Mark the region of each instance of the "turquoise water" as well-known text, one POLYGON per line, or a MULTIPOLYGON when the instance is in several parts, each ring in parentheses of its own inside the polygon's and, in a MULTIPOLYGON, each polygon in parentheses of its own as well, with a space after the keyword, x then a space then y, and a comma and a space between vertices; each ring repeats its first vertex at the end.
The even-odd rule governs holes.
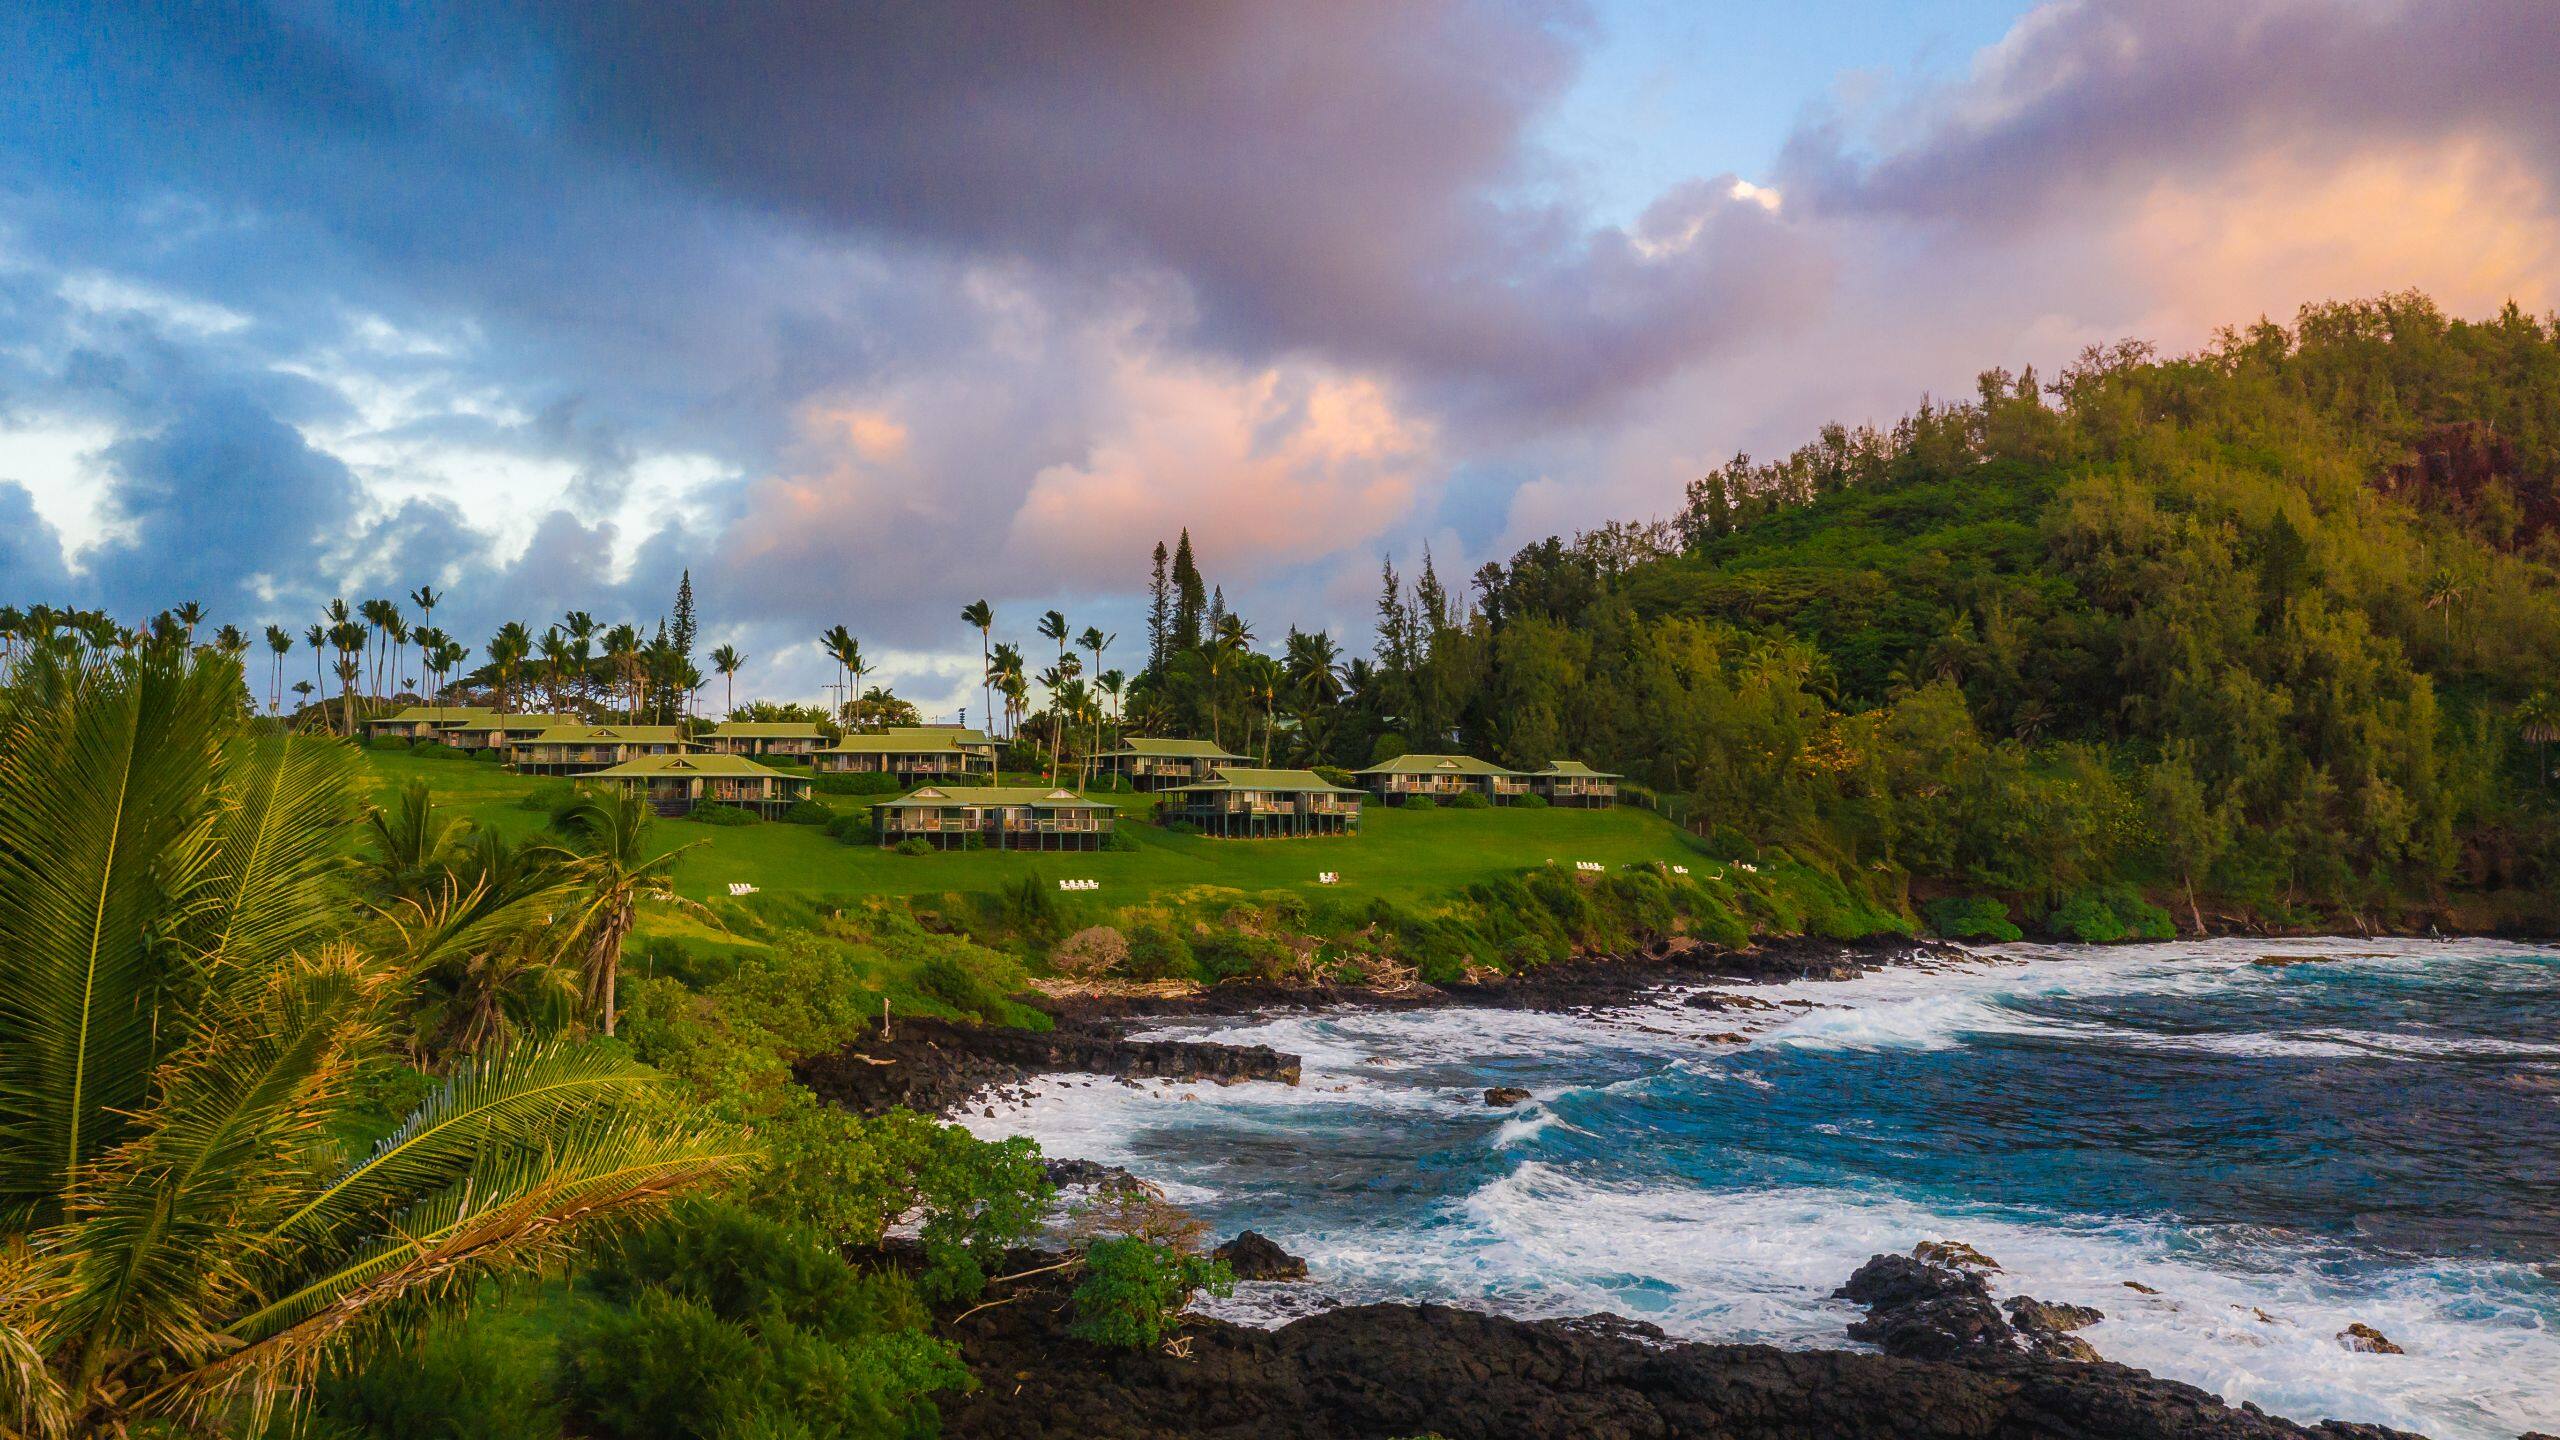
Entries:
MULTIPOLYGON (((1311 1260, 1317 1290, 1340 1299, 1431 1298, 1525 1314, 1631 1313, 1684 1336, 1838 1346, 1853 1312, 1827 1296, 1867 1255, 1937 1237, 1966 1240, 2002 1262, 2002 1289, 2098 1306, 2109 1317, 2086 1335, 2102 1353, 2297 1418, 2374 1420, 2448 1436, 2510 1437, 2560 1418, 2560 952, 2506 944, 2337 941, 2077 949, 2016 947, 1933 968, 1749 989, 1771 1008, 1720 1013, 1683 1007, 1679 993, 1584 1016, 1475 1010, 1291 1013, 1168 1028, 1157 1034, 1274 1045, 1307 1058, 1302 1085, 1143 1087, 1062 1077, 976 1129, 1036 1135, 1051 1152, 1128 1165, 1226 1231, 1254 1225, 1311 1260), (2353 1355, 2334 1338, 2352 1320, 2378 1327, 2409 1354, 2353 1355), (1487 1084, 1520 1084, 1537 1099, 1509 1112, 1480 1104, 1487 1084)), ((1303 1288, 1250 1287, 1221 1309, 1241 1319, 1276 1319, 1305 1308, 1303 1288)))

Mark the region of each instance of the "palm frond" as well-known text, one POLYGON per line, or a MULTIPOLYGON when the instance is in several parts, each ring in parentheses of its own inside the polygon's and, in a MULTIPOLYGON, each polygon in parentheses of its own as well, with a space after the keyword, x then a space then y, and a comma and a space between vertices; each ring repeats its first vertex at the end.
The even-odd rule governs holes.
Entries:
POLYGON ((179 974, 165 943, 173 924, 196 912, 212 857, 215 758, 230 717, 232 675, 220 664, 185 666, 148 653, 79 675, 39 676, 9 715, 9 731, 0 740, 0 940, 0 1169, 0 1221, 48 1218, 80 1169, 122 1139, 160 1053, 160 1018, 179 974))
POLYGON ((232 994, 194 1014, 193 1041, 163 1064, 133 1138, 92 1165, 71 1194, 71 1222, 46 1233, 45 1244, 76 1256, 77 1289, 53 1312, 52 1330, 84 1351, 109 1354, 151 1349, 197 1364, 230 1345, 216 1327, 250 1289, 248 1231, 287 1210, 309 1190, 306 1154, 333 1114, 357 1055, 369 1046, 388 968, 342 949, 270 968, 254 994, 232 994))
POLYGON ((600 1048, 553 1043, 509 1053, 493 1053, 466 1063, 369 1153, 260 1234, 262 1245, 358 1232, 384 1215, 455 1182, 490 1152, 539 1144, 545 1136, 647 1093, 665 1077, 600 1048))
POLYGON ((541 1145, 490 1154, 453 1184, 391 1218, 374 1237, 281 1292, 230 1327, 238 1346, 219 1358, 164 1381, 139 1408, 176 1417, 199 1415, 235 1396, 257 1401, 304 1386, 363 1329, 413 1305, 453 1302, 490 1272, 547 1268, 602 1230, 628 1226, 681 1195, 739 1173, 754 1157, 733 1133, 698 1129, 626 1112, 569 1129, 541 1145))
POLYGON ((207 961, 250 968, 313 944, 342 923, 342 908, 326 883, 339 865, 339 833, 352 808, 354 760, 344 746, 309 742, 271 742, 237 744, 226 757, 223 777, 230 802, 216 826, 212 884, 198 942, 207 961))
POLYGON ((71 1400, 57 1375, 51 1370, 42 1340, 46 1318, 71 1290, 72 1284, 64 1256, 38 1254, 20 1237, 0 1241, 0 1434, 46 1438, 67 1431, 71 1400))

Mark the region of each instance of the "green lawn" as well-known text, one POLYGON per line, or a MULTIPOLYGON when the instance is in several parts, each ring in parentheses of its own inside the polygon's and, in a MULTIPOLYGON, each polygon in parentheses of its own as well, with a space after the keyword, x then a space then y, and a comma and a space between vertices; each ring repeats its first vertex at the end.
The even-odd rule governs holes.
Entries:
MULTIPOLYGON (((694 899, 726 894, 730 882, 749 882, 764 890, 840 895, 989 891, 1026 873, 1101 881, 1095 900, 1118 905, 1203 886, 1412 897, 1547 863, 1689 861, 1696 856, 1678 829, 1645 810, 1403 810, 1368 806, 1358 836, 1277 840, 1228 840, 1170 834, 1131 815, 1121 823, 1140 847, 1129 852, 1051 853, 956 851, 916 857, 833 840, 815 827, 775 823, 728 827, 662 819, 657 832, 663 845, 706 840, 681 863, 678 886, 694 899), (1338 886, 1319 886, 1318 871, 1338 872, 1338 886)), ((517 838, 541 830, 545 818, 516 803, 539 782, 482 762, 365 752, 378 799, 412 778, 424 778, 438 797, 480 824, 517 838)), ((1104 795, 1127 813, 1150 803, 1147 796, 1104 795)), ((842 810, 865 802, 855 796, 820 796, 821 803, 842 810)))

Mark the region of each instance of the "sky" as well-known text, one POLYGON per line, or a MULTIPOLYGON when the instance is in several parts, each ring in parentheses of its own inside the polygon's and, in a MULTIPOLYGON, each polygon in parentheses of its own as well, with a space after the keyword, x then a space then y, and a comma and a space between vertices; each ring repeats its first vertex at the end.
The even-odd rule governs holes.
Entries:
POLYGON ((1686 481, 1738 454, 1783 454, 1830 420, 1883 423, 1995 366, 2053 371, 2087 346, 2137 336, 2174 351, 2310 302, 2421 288, 2458 313, 2560 306, 2560 7, 2547 0, 1808 0, 1786 5, 1627 0, 1298 0, 1294 3, 524 3, 508 6, 32 2, 0 20, 0 602, 98 605, 136 616, 189 599, 243 627, 307 625, 327 599, 444 591, 436 619, 477 650, 502 619, 658 619, 689 570, 709 643, 748 652, 740 693, 813 700, 830 674, 813 637, 845 623, 891 687, 941 718, 975 697, 976 639, 957 612, 982 597, 1017 641, 1049 607, 1123 636, 1105 665, 1136 669, 1149 549, 1187 526, 1206 572, 1268 642, 1296 624, 1365 648, 1381 559, 1457 578, 1540 537, 1674 513, 1686 481))

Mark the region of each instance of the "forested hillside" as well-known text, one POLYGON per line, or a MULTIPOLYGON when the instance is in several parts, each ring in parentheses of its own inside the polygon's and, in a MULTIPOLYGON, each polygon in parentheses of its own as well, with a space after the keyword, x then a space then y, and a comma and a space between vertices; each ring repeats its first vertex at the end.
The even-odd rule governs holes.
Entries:
POLYGON ((1991 891, 2035 906, 2089 886, 2138 882, 2191 919, 2220 905, 2275 919, 2450 918, 2466 924, 2549 925, 2560 870, 2547 746, 2560 735, 2560 329, 2515 310, 2472 324, 2411 295, 2307 308, 2291 329, 2263 322, 2175 360, 2135 343, 2089 353, 2054 380, 1991 371, 1967 404, 1926 404, 1888 432, 1834 428, 1783 461, 1736 461, 1693 484, 1677 524, 1608 530, 1532 547, 1476 575, 1477 604, 1409 599, 1384 606, 1374 713, 1417 735, 1451 724, 1468 743, 1518 763, 1571 752, 1630 772, 1731 847, 1781 844, 1915 897, 1991 891))

